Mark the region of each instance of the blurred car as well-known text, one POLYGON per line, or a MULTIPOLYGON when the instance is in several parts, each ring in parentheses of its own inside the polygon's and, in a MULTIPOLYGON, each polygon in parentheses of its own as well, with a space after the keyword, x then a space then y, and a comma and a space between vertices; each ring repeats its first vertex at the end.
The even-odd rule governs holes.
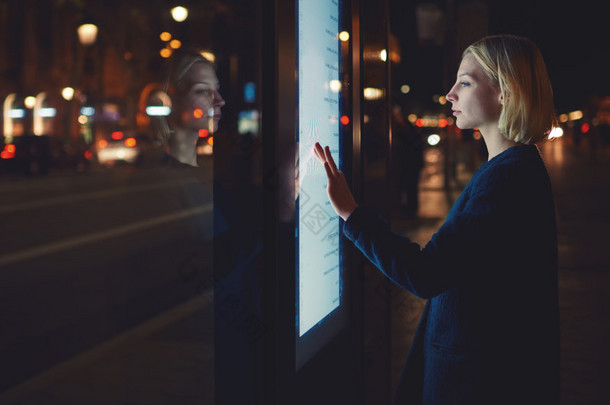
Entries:
POLYGON ((135 136, 128 136, 122 131, 113 131, 108 138, 105 137, 97 140, 95 147, 95 152, 97 160, 100 164, 107 165, 113 165, 117 162, 126 162, 130 164, 135 164, 141 152, 138 140, 135 136))
POLYGON ((3 138, 0 144, 0 167, 4 170, 15 173, 22 173, 28 175, 42 175, 47 174, 51 163, 51 138, 47 135, 37 135, 25 134, 14 137, 9 144, 3 138))

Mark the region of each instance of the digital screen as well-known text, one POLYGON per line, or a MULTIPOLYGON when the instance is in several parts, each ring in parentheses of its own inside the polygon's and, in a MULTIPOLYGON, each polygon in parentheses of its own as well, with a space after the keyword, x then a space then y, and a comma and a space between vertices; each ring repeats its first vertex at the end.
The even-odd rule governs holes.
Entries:
POLYGON ((297 270, 298 313, 297 325, 299 338, 304 335, 341 305, 340 233, 340 222, 329 201, 326 190, 327 178, 323 165, 319 163, 313 154, 314 142, 320 142, 323 146, 328 145, 337 164, 341 165, 339 127, 340 107, 339 100, 341 85, 339 70, 340 57, 339 28, 339 2, 335 0, 298 0, 298 101, 299 105, 298 142, 299 148, 298 159, 299 187, 297 232, 297 247, 298 251, 297 270))

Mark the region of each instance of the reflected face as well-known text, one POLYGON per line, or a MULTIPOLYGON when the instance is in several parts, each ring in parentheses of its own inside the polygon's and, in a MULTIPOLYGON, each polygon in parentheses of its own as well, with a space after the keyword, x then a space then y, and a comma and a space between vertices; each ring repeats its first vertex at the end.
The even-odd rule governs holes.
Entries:
POLYGON ((481 65, 478 63, 473 55, 467 54, 462 60, 457 75, 457 81, 445 98, 452 103, 453 114, 456 118, 456 125, 461 129, 468 129, 477 128, 483 131, 487 128, 492 129, 497 129, 500 115, 502 107, 499 87, 491 85, 489 78, 481 65))
POLYGON ((186 85, 186 92, 182 95, 181 104, 181 117, 182 123, 185 127, 197 130, 206 129, 211 133, 215 132, 218 127, 218 123, 221 117, 221 108, 226 103, 219 92, 219 81, 213 68, 205 63, 195 63, 184 77, 186 85))

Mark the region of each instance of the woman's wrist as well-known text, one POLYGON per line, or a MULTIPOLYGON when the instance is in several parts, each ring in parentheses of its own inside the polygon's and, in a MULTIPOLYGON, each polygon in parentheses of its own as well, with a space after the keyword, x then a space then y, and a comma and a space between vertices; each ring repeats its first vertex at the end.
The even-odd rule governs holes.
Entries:
POLYGON ((354 205, 344 210, 340 213, 340 217, 345 221, 347 221, 347 220, 351 215, 358 207, 357 203, 356 205, 355 203, 354 205))

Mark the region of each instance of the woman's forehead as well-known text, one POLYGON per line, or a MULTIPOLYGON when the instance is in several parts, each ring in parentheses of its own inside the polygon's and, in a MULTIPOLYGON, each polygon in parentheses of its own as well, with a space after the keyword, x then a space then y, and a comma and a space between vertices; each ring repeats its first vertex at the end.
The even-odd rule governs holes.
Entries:
POLYGON ((200 82, 205 82, 211 84, 217 84, 218 80, 214 69, 209 65, 205 63, 195 63, 191 68, 187 74, 188 80, 193 83, 200 82))
POLYGON ((489 73, 485 69, 474 55, 470 54, 466 54, 462 60, 459 68, 457 74, 458 79, 465 77, 469 77, 477 82, 486 82, 492 86, 496 85, 495 81, 489 73))
POLYGON ((461 76, 467 75, 471 76, 476 77, 480 75, 480 73, 484 73, 482 66, 478 62, 474 56, 470 54, 464 56, 461 62, 457 73, 458 77, 461 76))

